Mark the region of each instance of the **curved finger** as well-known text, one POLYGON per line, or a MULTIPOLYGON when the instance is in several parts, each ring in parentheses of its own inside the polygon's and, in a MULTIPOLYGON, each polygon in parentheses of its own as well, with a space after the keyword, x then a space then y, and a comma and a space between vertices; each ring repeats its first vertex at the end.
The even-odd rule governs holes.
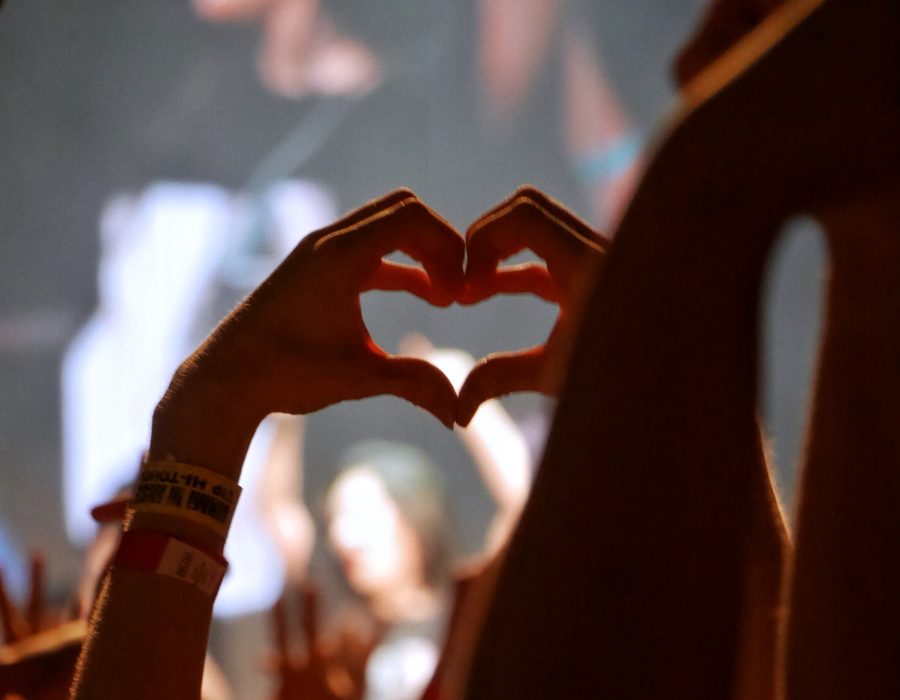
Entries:
POLYGON ((549 302, 556 303, 561 302, 561 294, 547 267, 538 263, 524 263, 519 265, 499 267, 490 275, 480 280, 475 284, 466 284, 458 300, 461 304, 475 304, 497 294, 533 294, 549 302))
POLYGON ((449 379, 437 368, 423 359, 385 355, 372 360, 372 367, 364 388, 366 395, 391 394, 400 397, 429 412, 448 428, 452 428, 456 410, 457 395, 449 379))
POLYGON ((376 290, 385 291, 401 291, 411 293, 435 306, 447 306, 455 300, 445 293, 435 289, 428 274, 422 269, 416 266, 386 261, 381 261, 379 266, 370 278, 364 284, 360 292, 376 290))
POLYGON ((32 634, 39 632, 43 627, 45 612, 44 589, 45 559, 40 553, 31 554, 30 568, 31 574, 29 596, 26 611, 26 619, 32 634))
POLYGON ((733 0, 715 0, 710 3, 693 34, 681 48, 673 62, 673 72, 678 86, 683 87, 695 78, 765 19, 772 10, 782 4, 783 0, 771 0, 734 2, 733 0))
POLYGON ((351 212, 329 225, 303 236, 299 243, 270 277, 271 278, 292 268, 296 260, 309 254, 310 249, 316 249, 337 234, 348 231, 363 225, 367 221, 391 211, 395 207, 404 203, 418 201, 416 195, 410 190, 404 188, 395 190, 384 196, 371 201, 351 212))
POLYGON ((333 233, 320 241, 320 246, 335 249, 337 253, 345 258, 344 265, 349 274, 355 274, 361 287, 382 262, 382 256, 399 250, 416 260, 424 266, 435 292, 454 298, 463 285, 463 262, 465 255, 465 240, 444 220, 417 199, 406 199, 352 226, 333 233))
POLYGON ((483 214, 478 221, 492 217, 504 210, 508 209, 518 200, 529 200, 568 226, 574 232, 586 240, 606 248, 610 242, 584 220, 576 215, 559 202, 532 185, 525 184, 519 187, 505 200, 483 214))
POLYGON ((546 207, 529 195, 521 195, 513 198, 503 206, 475 222, 467 232, 467 249, 468 257, 466 271, 467 281, 480 281, 490 276, 501 261, 525 249, 531 249, 540 257, 547 261, 549 267, 556 267, 560 273, 565 274, 566 268, 580 262, 584 256, 603 254, 604 248, 597 240, 587 238, 581 230, 582 225, 572 225, 573 215, 561 216, 555 209, 546 207))
POLYGON ((383 196, 370 201, 345 215, 331 224, 310 234, 306 238, 321 238, 335 232, 355 226, 385 210, 389 209, 403 202, 418 199, 414 192, 407 188, 399 188, 383 196))
POLYGON ((473 368, 460 390, 456 416, 456 422, 463 427, 467 426, 481 404, 488 400, 512 393, 527 391, 550 392, 546 380, 546 347, 542 345, 527 350, 510 353, 498 353, 484 358, 473 368))

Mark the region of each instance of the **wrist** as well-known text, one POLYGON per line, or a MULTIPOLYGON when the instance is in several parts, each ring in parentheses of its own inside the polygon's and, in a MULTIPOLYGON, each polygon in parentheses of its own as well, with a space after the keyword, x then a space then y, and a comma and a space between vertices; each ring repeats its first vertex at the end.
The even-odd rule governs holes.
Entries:
POLYGON ((193 374, 187 376, 179 371, 154 413, 148 458, 156 460, 175 460, 204 467, 238 482, 244 457, 257 427, 264 416, 263 412, 254 408, 248 400, 252 394, 242 383, 229 380, 203 378, 193 374))
POLYGON ((240 486, 229 478, 211 470, 169 460, 144 462, 128 512, 126 532, 149 532, 171 536, 209 551, 221 553, 240 495, 240 486))

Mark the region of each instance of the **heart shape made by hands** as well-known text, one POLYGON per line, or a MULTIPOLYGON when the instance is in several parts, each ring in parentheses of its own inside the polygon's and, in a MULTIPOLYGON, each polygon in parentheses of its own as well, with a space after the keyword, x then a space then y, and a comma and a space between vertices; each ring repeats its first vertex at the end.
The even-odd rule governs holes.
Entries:
MULTIPOLYGON (((392 393, 428 411, 446 425, 467 425, 482 401, 514 392, 532 390, 554 395, 560 385, 574 322, 592 275, 608 246, 603 238, 566 209, 534 189, 525 186, 470 225, 464 238, 408 190, 398 190, 366 205, 325 228, 307 235, 257 289, 248 296, 179 368, 163 401, 162 418, 175 426, 195 415, 220 415, 224 410, 223 397, 241 396, 240 402, 228 401, 228 411, 221 418, 232 426, 233 441, 220 444, 220 463, 238 463, 243 439, 270 413, 308 414, 341 401, 392 393), (545 343, 534 348, 489 355, 476 363, 457 392, 445 374, 421 358, 387 354, 375 345, 362 318, 361 293, 374 290, 408 292, 435 306, 472 305, 502 293, 530 293, 559 305, 559 316, 545 343), (546 263, 500 264, 526 248, 546 263), (424 269, 384 259, 398 250, 420 263, 424 269)), ((178 445, 178 451, 190 451, 190 446, 178 445)), ((173 427, 166 435, 183 434, 173 427)))
POLYGON ((452 302, 472 306, 500 294, 530 294, 559 305, 559 315, 546 341, 534 347, 508 352, 494 353, 479 360, 461 381, 459 361, 450 370, 435 359, 441 354, 423 339, 404 344, 400 352, 434 362, 448 375, 458 393, 456 422, 467 425, 480 404, 488 399, 519 391, 537 391, 554 396, 560 384, 575 317, 598 260, 602 257, 607 247, 606 240, 561 205, 532 187, 523 187, 474 222, 466 233, 466 261, 463 284, 452 299, 436 294, 428 270, 402 265, 406 284, 387 283, 376 276, 369 288, 409 291, 436 305, 445 306, 452 302), (500 265, 504 261, 526 249, 534 252, 545 264, 530 262, 513 265, 500 265))

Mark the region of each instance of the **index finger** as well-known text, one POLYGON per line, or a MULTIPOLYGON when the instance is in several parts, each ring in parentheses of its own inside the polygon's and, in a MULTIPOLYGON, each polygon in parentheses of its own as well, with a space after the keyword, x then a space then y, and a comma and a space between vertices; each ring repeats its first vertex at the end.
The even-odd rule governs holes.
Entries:
POLYGON ((549 200, 538 200, 530 192, 518 193, 497 207, 474 223, 467 232, 467 277, 474 279, 485 279, 493 273, 501 261, 528 247, 546 261, 551 268, 555 263, 580 259, 588 250, 598 254, 605 250, 602 239, 585 224, 556 204, 548 204, 549 200))
POLYGON ((356 283, 363 287, 376 272, 383 256, 395 251, 403 252, 423 264, 436 292, 453 299, 463 283, 463 263, 466 248, 465 241, 452 226, 416 198, 402 200, 349 227, 336 231, 321 239, 318 246, 337 249, 348 260, 343 269, 356 277, 356 283))

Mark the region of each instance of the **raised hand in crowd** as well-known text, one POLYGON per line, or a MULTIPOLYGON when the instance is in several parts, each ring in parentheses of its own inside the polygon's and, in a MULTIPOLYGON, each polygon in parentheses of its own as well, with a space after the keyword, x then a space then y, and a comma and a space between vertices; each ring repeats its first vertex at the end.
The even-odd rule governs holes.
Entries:
POLYGON ((36 554, 31 557, 29 597, 22 609, 18 608, 8 595, 0 574, 0 624, 2 624, 4 645, 0 647, 0 698, 14 694, 28 700, 64 700, 67 696, 85 627, 84 620, 73 620, 69 610, 47 610, 44 578, 45 564, 42 555, 36 554))
POLYGON ((291 602, 286 595, 273 607, 272 617, 275 651, 267 666, 278 675, 278 686, 274 700, 358 700, 363 697, 365 686, 365 670, 368 657, 374 646, 375 638, 370 629, 361 625, 353 627, 347 624, 326 639, 321 635, 319 609, 319 591, 314 585, 308 584, 296 592, 297 616, 303 639, 301 645, 292 642, 291 602))
MULTIPOLYGON (((362 319, 358 294, 371 289, 406 290, 437 306, 451 303, 462 290, 465 240, 406 189, 372 202, 324 230, 308 235, 268 279, 228 316, 194 354, 182 364, 155 413, 148 460, 170 460, 197 465, 236 482, 244 456, 258 422, 271 412, 307 413, 340 401, 390 392, 426 409, 448 426, 453 423, 457 395, 447 378, 435 367, 422 359, 390 357, 373 344, 362 319), (422 269, 383 261, 382 256, 399 249, 424 265, 422 269)), ((76 687, 75 698, 116 696, 186 698, 197 696, 212 607, 212 595, 165 576, 113 567, 102 595, 76 687)), ((199 547, 215 561, 220 560, 225 534, 188 518, 157 512, 134 512, 126 530, 176 538, 189 546, 199 547)))

